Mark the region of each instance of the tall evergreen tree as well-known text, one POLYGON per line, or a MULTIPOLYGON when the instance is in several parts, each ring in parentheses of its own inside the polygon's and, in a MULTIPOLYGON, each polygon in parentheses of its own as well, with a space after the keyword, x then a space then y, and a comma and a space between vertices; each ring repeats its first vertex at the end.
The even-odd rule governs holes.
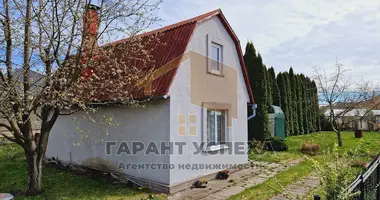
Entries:
POLYGON ((270 73, 269 72, 269 68, 268 71, 265 65, 264 65, 266 70, 267 84, 267 89, 268 99, 267 103, 268 101, 268 106, 274 105, 273 104, 273 95, 272 97, 273 89, 273 81, 270 73))
MULTIPOLYGON (((248 42, 246 47, 246 51, 244 57, 245 64, 247 69, 249 80, 252 92, 254 96, 255 102, 258 106, 256 112, 256 116, 248 122, 249 140, 251 140, 254 138, 258 140, 263 140, 267 137, 268 133, 268 105, 267 82, 267 78, 266 69, 264 65, 260 54, 256 55, 256 51, 252 42, 248 42)), ((252 114, 250 110, 249 108, 249 114, 252 114)))
MULTIPOLYGON (((255 68, 255 61, 257 57, 256 52, 256 51, 253 44, 250 42, 248 42, 246 46, 244 57, 245 67, 246 65, 246 70, 248 75, 249 83, 250 84, 252 93, 254 94, 254 80, 255 68)), ((248 140, 250 141, 254 138, 253 129, 254 131, 254 126, 253 119, 252 119, 248 121, 248 140)), ((253 113, 250 106, 248 106, 248 116, 251 116, 253 113)))
POLYGON ((255 123, 257 127, 257 138, 255 139, 262 140, 269 136, 269 126, 268 107, 269 103, 268 101, 267 76, 267 70, 264 64, 261 56, 259 52, 256 61, 256 66, 258 70, 257 77, 257 81, 256 83, 257 87, 256 94, 254 94, 257 104, 258 104, 257 115, 254 119, 255 123))
POLYGON ((296 99, 297 101, 297 106, 298 122, 298 126, 299 134, 304 134, 304 124, 303 113, 304 115, 303 108, 303 99, 304 101, 302 94, 302 83, 300 79, 300 75, 296 74, 298 75, 295 75, 295 89, 297 97, 296 99))
POLYGON ((306 80, 307 94, 307 103, 308 107, 307 107, 309 111, 307 114, 309 121, 308 125, 310 130, 308 131, 311 132, 315 132, 316 130, 316 124, 315 113, 316 111, 314 105, 312 85, 311 84, 310 78, 307 77, 305 80, 306 80))
POLYGON ((319 110, 318 93, 318 89, 315 82, 313 80, 312 83, 312 88, 313 92, 314 108, 315 109, 314 116, 316 120, 315 127, 316 125, 316 131, 320 132, 319 131, 321 130, 320 123, 319 110))
POLYGON ((294 113, 293 104, 292 93, 290 80, 288 71, 283 73, 284 77, 284 78, 286 90, 285 90, 287 102, 288 102, 288 109, 289 113, 288 117, 289 127, 289 135, 294 135, 294 113))
POLYGON ((308 117, 310 112, 312 111, 308 108, 310 108, 309 97, 307 89, 307 82, 304 75, 302 74, 300 75, 301 87, 302 93, 301 93, 303 101, 302 100, 303 114, 303 126, 304 134, 308 134, 310 132, 310 128, 312 127, 309 127, 311 119, 308 117))
POLYGON ((271 80, 272 85, 271 90, 272 88, 272 94, 271 92, 272 98, 272 104, 281 107, 281 100, 279 88, 278 84, 276 80, 276 75, 273 67, 272 67, 268 69, 269 76, 271 80))
MULTIPOLYGON (((244 60, 250 83, 252 92, 255 98, 255 102, 258 106, 256 113, 256 117, 248 122, 249 139, 256 138, 254 139, 262 140, 269 136, 269 130, 268 107, 271 105, 276 105, 281 107, 285 114, 285 131, 287 136, 302 134, 318 131, 320 130, 318 95, 318 91, 314 81, 302 74, 295 74, 293 68, 291 67, 288 72, 278 73, 277 78, 273 67, 267 69, 263 62, 261 55, 257 53, 252 42, 248 42, 245 51, 244 60)), ((248 115, 252 114, 251 109, 248 109, 248 115)))
POLYGON ((295 75, 292 66, 289 71, 289 78, 291 89, 290 87, 291 91, 292 107, 291 106, 292 111, 293 129, 293 133, 294 135, 298 135, 299 133, 298 119, 297 98, 298 97, 297 92, 297 87, 295 75))
POLYGON ((253 84, 253 76, 255 68, 253 67, 255 62, 256 57, 257 57, 255 48, 254 47, 253 43, 249 42, 248 42, 246 46, 244 57, 244 60, 247 72, 248 75, 251 88, 252 88, 253 84))
POLYGON ((285 115, 285 132, 287 136, 289 136, 291 135, 290 126, 290 116, 288 104, 287 93, 286 95, 287 89, 285 80, 285 76, 283 73, 279 73, 277 76, 276 82, 277 82, 279 90, 281 103, 280 104, 283 111, 285 115))

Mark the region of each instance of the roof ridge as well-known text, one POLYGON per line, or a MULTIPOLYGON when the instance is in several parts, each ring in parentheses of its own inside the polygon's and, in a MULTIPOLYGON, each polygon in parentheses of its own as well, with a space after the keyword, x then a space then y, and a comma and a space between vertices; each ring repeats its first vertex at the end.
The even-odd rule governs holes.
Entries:
MULTIPOLYGON (((153 34, 160 33, 172 30, 183 26, 186 25, 199 22, 200 21, 207 18, 221 13, 221 9, 218 9, 211 11, 194 17, 189 19, 188 19, 172 24, 156 29, 146 32, 135 35, 134 37, 141 37, 148 36, 153 34)), ((119 44, 129 39, 131 37, 126 37, 100 46, 106 46, 119 44)))
MULTIPOLYGON (((216 9, 216 10, 211 11, 197 16, 189 19, 183 20, 179 22, 162 27, 155 30, 152 30, 158 32, 163 32, 167 30, 170 30, 177 27, 191 23, 193 23, 201 20, 207 17, 215 15, 220 13, 221 10, 220 9, 216 9)), ((151 30, 150 32, 152 32, 151 30)))

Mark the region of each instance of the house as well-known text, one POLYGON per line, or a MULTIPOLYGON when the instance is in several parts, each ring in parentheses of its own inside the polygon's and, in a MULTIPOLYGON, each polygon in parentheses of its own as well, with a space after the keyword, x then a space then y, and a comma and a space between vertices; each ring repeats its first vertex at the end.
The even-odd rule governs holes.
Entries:
MULTIPOLYGON (((334 109, 333 111, 335 116, 339 116, 337 122, 343 125, 342 127, 347 130, 355 130, 356 128, 359 130, 378 130, 380 127, 380 110, 375 110, 360 108, 357 109, 353 109, 348 111, 344 109, 334 109)), ((326 110, 324 114, 326 118, 330 117, 330 110, 326 110)))
MULTIPOLYGON (((238 38, 227 21, 221 10, 217 10, 143 34, 145 36, 159 33, 161 41, 164 45, 152 52, 153 58, 160 62, 158 70, 168 66, 151 84, 153 93, 151 99, 144 108, 131 108, 114 105, 102 106, 99 111, 91 115, 94 119, 109 116, 119 125, 109 126, 109 133, 104 133, 102 124, 90 122, 81 118, 81 113, 60 116, 54 126, 50 135, 46 154, 46 158, 55 158, 64 163, 79 166, 83 166, 111 172, 139 184, 144 185, 155 190, 171 193, 184 189, 203 177, 209 178, 214 176, 217 172, 227 168, 235 169, 248 163, 247 128, 247 103, 251 105, 254 101, 250 88, 238 38)), ((122 43, 127 40, 120 40, 115 43, 122 43)))

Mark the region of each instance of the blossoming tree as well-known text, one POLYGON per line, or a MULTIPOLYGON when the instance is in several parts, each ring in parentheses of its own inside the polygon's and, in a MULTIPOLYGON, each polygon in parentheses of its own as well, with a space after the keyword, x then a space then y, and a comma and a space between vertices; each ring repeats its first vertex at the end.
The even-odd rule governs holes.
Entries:
POLYGON ((110 0, 99 0, 97 6, 91 4, 91 0, 40 0, 36 1, 28 0, 2 0, 0 7, 0 128, 6 129, 0 135, 22 147, 26 157, 28 176, 28 194, 33 195, 41 192, 42 163, 48 142, 49 134, 59 115, 93 108, 93 103, 103 104, 114 103, 120 103, 124 105, 135 105, 139 97, 150 92, 145 86, 151 72, 145 69, 146 65, 151 64, 148 46, 153 49, 158 42, 156 37, 135 36, 140 32, 148 27, 158 19, 153 15, 161 0, 132 0, 128 1, 110 0), (120 36, 127 37, 123 42, 108 43, 120 36), (33 128, 37 124, 37 131, 33 128))

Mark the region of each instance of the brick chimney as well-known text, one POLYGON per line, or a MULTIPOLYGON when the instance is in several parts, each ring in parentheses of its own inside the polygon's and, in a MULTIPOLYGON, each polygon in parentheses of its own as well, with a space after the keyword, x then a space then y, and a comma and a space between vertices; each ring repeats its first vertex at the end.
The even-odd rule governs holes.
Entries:
POLYGON ((94 49, 98 47, 97 38, 97 34, 99 22, 99 15, 98 10, 101 8, 97 6, 92 4, 88 4, 85 9, 85 12, 83 16, 83 25, 84 29, 83 32, 84 42, 83 49, 84 51, 92 49, 92 45, 94 45, 94 49))

